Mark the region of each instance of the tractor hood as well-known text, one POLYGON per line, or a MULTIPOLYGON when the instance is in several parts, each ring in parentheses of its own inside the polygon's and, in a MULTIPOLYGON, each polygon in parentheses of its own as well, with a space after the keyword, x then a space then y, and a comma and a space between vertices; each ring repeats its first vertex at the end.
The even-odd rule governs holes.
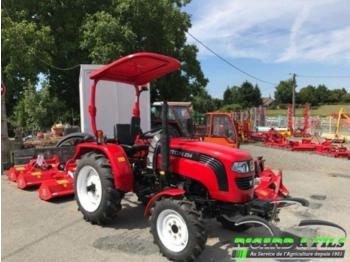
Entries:
POLYGON ((252 156, 248 152, 235 148, 231 148, 227 146, 214 143, 198 141, 198 140, 178 138, 172 138, 170 144, 170 152, 172 155, 172 150, 175 149, 184 153, 184 154, 189 153, 189 154, 194 153, 198 153, 210 156, 217 159, 223 162, 227 162, 230 166, 233 162, 251 160, 252 156))

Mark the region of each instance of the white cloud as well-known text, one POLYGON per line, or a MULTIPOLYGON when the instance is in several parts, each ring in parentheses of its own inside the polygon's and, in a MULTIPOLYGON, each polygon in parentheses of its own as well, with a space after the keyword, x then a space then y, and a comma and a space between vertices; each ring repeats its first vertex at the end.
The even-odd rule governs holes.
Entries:
MULTIPOLYGON (((200 1, 201 5, 197 5, 197 9, 193 11, 192 27, 190 32, 222 55, 237 58, 254 58, 270 62, 306 61, 331 62, 350 62, 350 2, 345 0, 240 0, 211 0, 207 1, 200 1)), ((201 55, 211 55, 206 50, 199 46, 201 55)), ((194 42, 189 38, 189 42, 194 42)))

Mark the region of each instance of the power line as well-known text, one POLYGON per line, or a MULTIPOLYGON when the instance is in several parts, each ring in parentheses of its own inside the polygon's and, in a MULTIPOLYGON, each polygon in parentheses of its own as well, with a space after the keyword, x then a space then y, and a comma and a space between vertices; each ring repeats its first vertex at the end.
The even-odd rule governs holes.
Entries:
MULTIPOLYGON (((54 69, 61 71, 69 71, 74 69, 81 66, 79 65, 81 64, 77 64, 69 67, 61 67, 51 64, 44 60, 40 57, 35 54, 33 54, 35 58, 36 58, 41 62, 54 69)), ((10 21, 10 22, 14 24, 15 23, 14 21, 9 14, 9 13, 6 7, 2 1, 2 6, 10 21)), ((25 44, 28 46, 29 46, 26 42, 25 44)))
POLYGON ((236 70, 260 82, 276 86, 277 84, 272 82, 261 79, 243 70, 232 63, 220 55, 212 49, 205 44, 200 40, 192 34, 190 32, 186 32, 188 35, 201 45, 210 52, 223 61, 227 64, 232 67, 236 70))
POLYGON ((64 67, 66 68, 56 66, 48 63, 48 62, 45 61, 38 57, 39 56, 34 55, 38 60, 52 68, 57 70, 64 71, 69 71, 74 69, 81 66, 79 65, 81 64, 77 64, 70 67, 64 67))

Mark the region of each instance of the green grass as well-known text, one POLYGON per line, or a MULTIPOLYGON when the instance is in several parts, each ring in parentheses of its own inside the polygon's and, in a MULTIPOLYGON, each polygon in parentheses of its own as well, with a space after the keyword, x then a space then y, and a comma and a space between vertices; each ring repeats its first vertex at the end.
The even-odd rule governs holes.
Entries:
MULTIPOLYGON (((323 105, 316 108, 311 108, 310 113, 310 115, 317 116, 328 116, 332 114, 333 113, 337 113, 342 106, 344 108, 344 112, 350 114, 350 104, 338 104, 336 105, 323 105)), ((279 116, 279 115, 283 116, 287 116, 287 109, 267 109, 267 115, 270 116, 279 116)), ((297 108, 296 111, 296 116, 303 116, 303 108, 297 108)))

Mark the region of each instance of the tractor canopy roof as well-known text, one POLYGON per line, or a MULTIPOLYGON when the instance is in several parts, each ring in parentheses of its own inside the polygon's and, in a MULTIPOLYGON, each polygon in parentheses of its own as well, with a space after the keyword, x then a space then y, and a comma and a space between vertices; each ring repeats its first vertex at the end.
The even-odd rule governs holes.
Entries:
POLYGON ((158 54, 154 53, 140 52, 123 57, 97 70, 90 73, 90 78, 96 80, 105 80, 112 81, 121 82, 134 85, 143 85, 162 76, 174 71, 180 68, 181 64, 177 59, 163 55, 158 54))

